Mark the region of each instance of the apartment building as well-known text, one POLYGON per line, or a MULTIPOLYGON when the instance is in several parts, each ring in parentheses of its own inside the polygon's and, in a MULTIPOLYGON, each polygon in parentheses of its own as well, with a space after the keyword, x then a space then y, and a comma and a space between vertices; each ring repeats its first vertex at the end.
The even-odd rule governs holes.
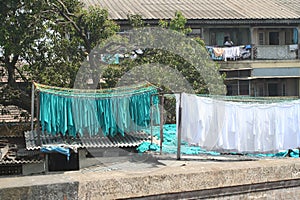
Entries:
POLYGON ((208 50, 213 60, 220 63, 221 68, 219 73, 225 73, 226 77, 227 95, 267 96, 300 96, 300 53, 299 49, 300 43, 300 0, 269 0, 265 1, 257 0, 171 0, 153 0, 149 1, 137 0, 82 0, 88 6, 100 6, 108 10, 110 18, 114 20, 121 26, 121 30, 126 30, 130 28, 127 17, 128 14, 138 14, 142 16, 145 23, 151 26, 156 26, 160 19, 169 20, 174 17, 175 11, 181 11, 187 19, 187 26, 192 27, 192 32, 189 36, 199 36, 204 40, 208 50), (229 39, 234 43, 229 46, 224 45, 225 39, 229 39), (219 51, 219 56, 214 53, 219 51))

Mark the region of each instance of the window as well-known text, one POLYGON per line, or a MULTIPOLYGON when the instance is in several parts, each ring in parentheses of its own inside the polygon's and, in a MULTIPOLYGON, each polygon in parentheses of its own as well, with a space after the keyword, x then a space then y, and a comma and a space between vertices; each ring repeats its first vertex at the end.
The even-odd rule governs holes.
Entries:
POLYGON ((286 96, 286 84, 284 83, 282 83, 282 96, 286 96))
POLYGON ((255 95, 258 96, 264 96, 264 84, 262 83, 258 83, 256 88, 255 95))
POLYGON ((258 96, 264 96, 264 90, 263 86, 260 86, 259 89, 258 96))
POLYGON ((285 37, 285 44, 292 44, 292 36, 290 31, 286 31, 285 33, 284 31, 285 37))
POLYGON ((278 84, 276 83, 269 83, 268 86, 268 90, 269 96, 279 96, 278 93, 278 84))
POLYGON ((201 29, 192 29, 192 32, 187 35, 196 36, 202 37, 201 33, 201 29))
POLYGON ((264 45, 264 34, 265 33, 261 32, 259 34, 259 45, 264 45))
POLYGON ((238 85, 239 83, 239 95, 249 95, 249 81, 239 81, 238 85))
POLYGON ((210 38, 210 45, 216 45, 216 37, 215 33, 211 33, 210 38))
POLYGON ((269 45, 279 45, 279 32, 269 32, 269 45))

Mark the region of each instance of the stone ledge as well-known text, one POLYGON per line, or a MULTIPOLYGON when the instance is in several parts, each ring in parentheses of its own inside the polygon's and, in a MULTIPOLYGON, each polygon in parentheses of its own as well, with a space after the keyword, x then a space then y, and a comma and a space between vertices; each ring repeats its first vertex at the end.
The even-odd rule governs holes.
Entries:
POLYGON ((133 169, 130 170, 99 171, 95 170, 72 172, 67 172, 59 174, 53 174, 37 176, 13 177, 0 178, 0 199, 23 199, 28 193, 28 199, 41 199, 31 195, 41 191, 45 195, 45 199, 62 199, 61 197, 68 199, 72 199, 76 196, 80 199, 106 199, 129 198, 163 194, 181 193, 185 192, 246 185, 274 182, 286 181, 296 179, 300 179, 300 160, 293 158, 287 158, 283 159, 276 159, 252 161, 226 162, 182 161, 173 161, 165 162, 165 166, 145 168, 139 163, 123 163, 133 169), (22 198, 20 192, 15 191, 22 191, 22 198), (9 198, 6 194, 10 194, 9 198), (56 196, 52 193, 56 193, 56 196))

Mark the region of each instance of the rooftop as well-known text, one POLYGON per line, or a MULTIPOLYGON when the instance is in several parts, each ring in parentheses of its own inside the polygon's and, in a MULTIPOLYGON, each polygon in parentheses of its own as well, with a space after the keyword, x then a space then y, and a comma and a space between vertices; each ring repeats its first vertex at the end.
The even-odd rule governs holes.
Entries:
POLYGON ((147 1, 141 0, 81 0, 88 6, 93 6, 97 5, 108 10, 110 18, 116 20, 127 20, 127 14, 139 14, 145 19, 169 19, 173 18, 176 11, 181 11, 187 19, 214 20, 222 19, 223 20, 233 20, 237 19, 241 20, 272 20, 277 19, 300 20, 300 0, 224 0, 151 0, 147 1))
POLYGON ((136 147, 140 145, 144 141, 149 140, 149 135, 143 132, 133 133, 126 133, 123 137, 119 134, 113 137, 107 136, 88 137, 72 138, 63 137, 59 135, 53 135, 41 132, 40 138, 41 144, 38 144, 38 134, 34 131, 28 131, 24 133, 25 137, 26 146, 27 150, 38 150, 44 145, 57 145, 67 147, 72 149, 83 148, 111 148, 132 147, 136 147))

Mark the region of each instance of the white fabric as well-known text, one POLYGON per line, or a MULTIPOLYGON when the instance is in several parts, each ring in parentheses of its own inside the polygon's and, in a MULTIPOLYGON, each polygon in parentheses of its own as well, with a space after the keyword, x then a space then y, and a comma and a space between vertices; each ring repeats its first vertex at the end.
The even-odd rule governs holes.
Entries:
POLYGON ((223 50, 224 48, 224 53, 223 55, 224 61, 227 61, 228 58, 231 59, 235 60, 241 56, 240 53, 240 47, 238 46, 234 46, 236 47, 224 47, 223 50))
MULTIPOLYGON (((249 103, 231 102, 188 94, 183 93, 181 98, 182 112, 182 140, 195 144, 205 148, 217 150, 221 149, 228 150, 234 150, 240 152, 266 152, 283 150, 295 148, 300 146, 300 100, 296 100, 289 102, 273 103, 269 104, 249 103)), ((177 104, 177 111, 179 107, 177 104)))

